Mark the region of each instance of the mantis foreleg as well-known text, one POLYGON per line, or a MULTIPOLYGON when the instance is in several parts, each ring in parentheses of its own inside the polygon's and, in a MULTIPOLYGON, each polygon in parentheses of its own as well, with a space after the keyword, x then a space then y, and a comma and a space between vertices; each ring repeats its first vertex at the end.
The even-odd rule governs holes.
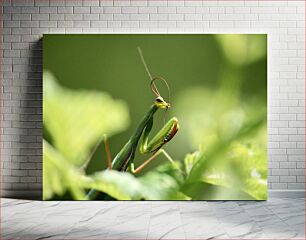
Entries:
POLYGON ((131 163, 131 169, 132 173, 136 174, 140 172, 152 161, 159 155, 161 154, 165 154, 164 155, 170 162, 174 164, 174 161, 173 160, 165 150, 161 149, 160 149, 156 152, 148 159, 138 167, 135 169, 134 167, 134 163, 131 163))
MULTIPOLYGON (((167 142, 171 140, 178 130, 179 127, 177 118, 173 118, 169 120, 159 132, 149 141, 149 136, 152 129, 153 123, 153 117, 148 122, 143 134, 143 138, 140 144, 140 153, 143 154, 153 153, 154 154, 138 167, 135 169, 134 163, 132 160, 130 163, 129 170, 133 173, 138 173, 153 160, 162 153, 171 163, 174 163, 172 159, 169 155, 165 150, 161 149, 167 142)), ((109 149, 108 142, 106 135, 104 137, 104 141, 108 162, 108 169, 112 170, 112 162, 109 149)))
POLYGON ((152 139, 153 140, 149 140, 149 135, 152 129, 153 123, 153 118, 151 118, 146 127, 143 134, 143 138, 141 143, 140 144, 140 152, 143 154, 149 153, 153 153, 153 155, 138 167, 135 170, 134 165, 134 164, 135 163, 131 162, 130 169, 133 173, 138 173, 154 159, 160 154, 162 153, 171 163, 174 163, 172 159, 167 153, 165 150, 161 149, 162 148, 164 144, 171 140, 178 130, 179 127, 177 118, 173 118, 168 121, 164 126, 152 139))

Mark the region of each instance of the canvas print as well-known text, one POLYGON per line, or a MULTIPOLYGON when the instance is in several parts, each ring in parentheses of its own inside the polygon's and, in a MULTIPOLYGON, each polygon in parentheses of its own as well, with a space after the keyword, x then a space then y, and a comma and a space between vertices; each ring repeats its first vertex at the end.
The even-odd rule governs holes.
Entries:
POLYGON ((64 34, 46 34, 43 38, 43 200, 216 200, 267 200, 267 34, 64 34))

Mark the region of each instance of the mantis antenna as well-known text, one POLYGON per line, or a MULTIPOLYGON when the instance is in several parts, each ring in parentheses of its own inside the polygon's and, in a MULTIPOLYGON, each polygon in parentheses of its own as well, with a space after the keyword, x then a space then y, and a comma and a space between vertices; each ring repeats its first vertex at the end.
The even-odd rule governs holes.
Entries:
POLYGON ((168 84, 166 80, 162 77, 155 77, 153 78, 151 74, 144 58, 143 55, 142 51, 140 47, 137 47, 141 60, 148 75, 151 81, 150 83, 151 89, 156 96, 161 96, 155 83, 156 80, 162 80, 166 85, 168 92, 168 100, 170 103, 170 89, 168 84))
POLYGON ((154 92, 154 83, 156 80, 160 80, 164 82, 167 88, 168 92, 168 102, 170 102, 170 88, 166 80, 162 77, 158 76, 159 77, 154 77, 151 81, 151 85, 150 83, 152 91, 156 94, 158 93, 158 96, 160 96, 159 92, 154 92))

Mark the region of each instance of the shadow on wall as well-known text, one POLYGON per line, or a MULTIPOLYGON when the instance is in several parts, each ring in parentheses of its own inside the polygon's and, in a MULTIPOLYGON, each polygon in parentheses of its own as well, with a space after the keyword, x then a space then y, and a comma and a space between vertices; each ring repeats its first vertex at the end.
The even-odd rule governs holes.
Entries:
POLYGON ((20 127, 23 131, 19 134, 19 155, 11 157, 11 161, 15 161, 19 163, 19 168, 17 173, 20 178, 20 184, 13 186, 9 189, 5 190, 3 195, 6 197, 10 197, 26 199, 42 199, 42 73, 43 69, 42 60, 42 38, 37 41, 30 43, 28 61, 26 67, 26 72, 20 73, 20 79, 19 79, 21 87, 20 102, 20 127))

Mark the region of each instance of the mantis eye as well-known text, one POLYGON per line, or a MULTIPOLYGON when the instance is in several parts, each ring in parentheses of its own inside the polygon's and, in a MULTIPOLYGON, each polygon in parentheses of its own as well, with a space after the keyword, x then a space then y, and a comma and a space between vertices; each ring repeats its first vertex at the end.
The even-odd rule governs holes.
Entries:
POLYGON ((163 99, 157 98, 156 99, 157 102, 162 103, 163 101, 161 100, 163 99))

